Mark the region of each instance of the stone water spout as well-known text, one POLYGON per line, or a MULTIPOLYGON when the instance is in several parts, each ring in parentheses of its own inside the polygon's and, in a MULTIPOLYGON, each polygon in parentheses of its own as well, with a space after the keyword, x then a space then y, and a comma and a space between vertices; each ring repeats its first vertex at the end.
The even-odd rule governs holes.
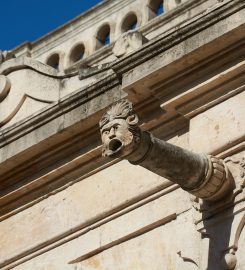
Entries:
POLYGON ((102 155, 112 158, 119 158, 128 160, 132 164, 141 166, 171 181, 180 185, 180 187, 199 198, 209 201, 215 201, 219 200, 228 194, 233 188, 233 181, 227 167, 222 160, 215 157, 204 154, 197 154, 154 137, 150 132, 140 130, 138 116, 134 113, 132 103, 124 100, 113 105, 102 117, 100 121, 100 127, 103 146, 102 151, 102 155))

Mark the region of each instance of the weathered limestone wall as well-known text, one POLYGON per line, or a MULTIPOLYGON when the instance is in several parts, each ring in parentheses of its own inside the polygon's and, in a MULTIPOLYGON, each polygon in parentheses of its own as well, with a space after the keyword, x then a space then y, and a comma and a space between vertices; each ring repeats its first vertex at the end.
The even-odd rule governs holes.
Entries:
MULTIPOLYGON (((0 67, 0 268, 22 270, 127 270, 195 270, 221 270, 226 269, 245 270, 244 195, 245 167, 245 94, 244 60, 245 56, 245 5, 243 0, 205 1, 186 1, 176 7, 172 6, 167 13, 148 22, 145 10, 139 8, 139 0, 119 1, 106 1, 92 11, 33 44, 29 52, 33 57, 24 57, 26 47, 16 49, 17 58, 2 61, 0 67), (234 181, 234 190, 218 202, 208 203, 191 195, 175 184, 139 166, 135 166, 124 160, 103 158, 98 121, 111 104, 126 98, 131 101, 141 120, 140 127, 153 133, 157 137, 194 152, 214 155, 223 160, 229 169, 234 181), (101 49, 84 59, 95 67, 81 67, 58 71, 36 60, 46 61, 46 57, 57 50, 63 50, 64 68, 68 67, 68 55, 71 48, 84 34, 87 40, 92 31, 89 27, 72 33, 69 29, 79 25, 86 18, 96 30, 106 17, 115 21, 120 8, 120 19, 130 10, 134 8, 143 13, 139 31, 121 36, 115 23, 115 39, 110 46, 101 49), (94 65, 101 62, 109 62, 108 66, 94 65), (94 23, 97 16, 103 13, 100 18, 94 23), (59 35, 68 40, 59 39, 59 35)), ((179 1, 169 1, 175 5, 179 1)))

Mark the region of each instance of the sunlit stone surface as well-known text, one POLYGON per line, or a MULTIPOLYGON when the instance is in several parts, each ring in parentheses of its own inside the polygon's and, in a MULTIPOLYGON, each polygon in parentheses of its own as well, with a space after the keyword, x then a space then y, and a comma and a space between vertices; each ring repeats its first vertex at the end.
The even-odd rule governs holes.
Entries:
MULTIPOLYGON (((103 2, 91 10, 35 42, 23 44, 9 52, 0 52, 0 265, 0 269, 33 270, 190 270, 221 270, 226 269, 245 270, 244 246, 245 242, 244 223, 245 139, 245 82, 244 73, 245 5, 243 0, 201 0, 165 1, 161 8, 162 1, 130 0, 112 0, 103 2), (224 175, 232 179, 233 186, 226 194, 221 191, 215 200, 208 200, 205 194, 196 193, 180 183, 192 183, 192 178, 182 172, 194 173, 196 167, 191 163, 182 165, 176 157, 164 171, 169 172, 173 167, 176 174, 170 176, 151 170, 154 158, 150 167, 134 165, 134 161, 123 160, 118 153, 123 149, 123 156, 131 154, 140 141, 139 130, 144 134, 150 134, 159 140, 210 158, 213 179, 212 188, 221 190, 215 186, 224 175), (123 100, 130 101, 138 118, 131 115, 126 126, 123 117, 99 125, 100 120, 109 107, 123 100), (139 129, 128 129, 128 124, 136 124, 139 129), (114 132, 118 138, 107 139, 114 132), (179 175, 184 182, 178 182, 179 175), (118 121, 123 129, 118 128, 118 121)), ((157 166, 169 161, 169 157, 156 154, 157 166)))

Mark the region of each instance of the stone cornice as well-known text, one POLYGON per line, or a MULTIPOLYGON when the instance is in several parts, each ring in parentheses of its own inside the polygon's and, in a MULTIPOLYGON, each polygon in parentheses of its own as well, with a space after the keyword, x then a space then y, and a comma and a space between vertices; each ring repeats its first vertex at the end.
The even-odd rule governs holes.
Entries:
MULTIPOLYGON (((2 153, 1 179, 4 183, 5 187, 3 194, 6 200, 4 203, 7 212, 11 211, 17 205, 5 205, 13 199, 11 192, 15 193, 14 199, 21 196, 26 198, 25 204, 31 200, 35 200, 31 195, 31 191, 40 197, 41 185, 42 181, 46 181, 50 187, 50 194, 59 187, 64 185, 70 175, 69 166, 73 166, 75 161, 71 157, 71 161, 62 173, 64 172, 64 179, 60 182, 52 175, 52 171, 45 180, 46 172, 43 172, 39 175, 40 181, 37 185, 31 176, 36 177, 32 169, 28 162, 36 162, 40 171, 44 168, 49 168, 54 163, 54 159, 61 159, 65 156, 70 157, 81 146, 76 138, 83 139, 85 135, 90 137, 94 137, 90 144, 90 150, 95 151, 93 157, 99 159, 100 154, 97 148, 99 141, 99 134, 97 124, 102 112, 113 102, 127 96, 121 89, 121 77, 123 81, 130 71, 142 64, 163 53, 169 49, 208 28, 245 7, 244 1, 241 0, 227 1, 208 12, 181 26, 178 30, 157 39, 149 42, 140 49, 110 64, 108 71, 105 76, 99 78, 97 82, 83 88, 81 88, 59 100, 59 101, 47 106, 41 111, 11 126, 0 131, 0 141, 2 153), (15 150, 16 147, 21 140, 28 144, 26 148, 15 150), (16 189, 16 181, 21 181, 24 179, 31 182, 23 184, 19 189, 16 189), (97 104, 91 109, 89 102, 98 98, 97 104), (34 142, 27 140, 35 133, 39 134, 34 142), (52 134, 50 130, 50 126, 57 126, 57 130, 52 134), (18 170, 19 179, 15 178, 16 170, 18 170), (25 191, 25 184, 28 184, 29 188, 25 191), (52 155, 55 147, 55 155, 52 155), (8 147, 12 147, 10 152, 8 147)), ((162 111, 158 108, 161 103, 157 99, 159 95, 152 95, 149 90, 149 96, 142 96, 142 99, 135 102, 137 104, 136 109, 142 107, 146 104, 150 107, 153 103, 155 108, 151 112, 152 115, 158 114, 158 120, 150 124, 153 130, 164 123, 168 123, 165 128, 176 125, 176 120, 180 116, 175 113, 162 111)), ((38 71, 49 76, 59 77, 59 75, 52 70, 50 75, 50 68, 43 67, 38 71)), ((4 63, 3 67, 6 73, 15 69, 10 62, 4 63)), ((215 40, 211 42, 218 49, 223 50, 222 44, 218 43, 215 40)), ((79 163, 79 168, 82 168, 87 161, 86 158, 79 163)), ((201 42, 198 49, 194 52, 199 55, 203 45, 201 42)), ((99 166, 95 163, 89 170, 94 171, 99 166)), ((196 57, 196 65, 205 60, 196 57)), ((178 69, 171 77, 179 77, 178 69)), ((159 70, 155 70, 160 76, 163 71, 159 67, 159 70)), ((86 172, 78 170, 80 175, 86 174, 86 172)), ((186 72, 193 67, 186 66, 186 72)), ((185 56, 187 58, 192 54, 188 52, 185 56)), ((87 148, 85 156, 90 153, 87 148)), ((164 71, 168 70, 168 65, 166 65, 164 71)), ((216 57, 223 57, 220 54, 216 57)), ((223 65, 220 61, 218 65, 223 65)), ((232 42, 236 43, 236 39, 232 42)), ((177 62, 173 58, 172 61, 177 62)))
MULTIPOLYGON (((111 85, 119 85, 120 83, 116 74, 122 74, 143 62, 162 52, 168 48, 183 40, 222 19, 239 10, 245 6, 244 2, 240 0, 235 1, 229 1, 218 7, 209 13, 202 15, 199 19, 195 19, 192 23, 187 24, 178 30, 178 31, 150 42, 137 51, 115 62, 111 63, 111 69, 115 71, 115 73, 89 87, 86 91, 79 90, 69 96, 64 98, 55 105, 51 105, 44 111, 42 113, 24 120, 9 128, 1 131, 1 137, 2 146, 11 141, 11 134, 18 134, 19 138, 21 135, 21 129, 24 135, 28 132, 28 127, 32 126, 31 131, 36 127, 31 123, 37 122, 41 125, 40 119, 43 119, 45 124, 51 119, 55 118, 55 116, 65 112, 65 107, 78 99, 86 96, 97 89, 97 91, 103 91, 107 86, 111 87, 111 85), (101 87, 103 84, 105 88, 101 87)), ((44 69, 39 72, 41 72, 56 77, 57 75, 56 71, 44 65, 40 64, 44 69)), ((1 67, 2 71, 8 73, 8 70, 16 68, 11 66, 12 61, 8 61, 1 67)), ((20 61, 19 65, 26 65, 21 62, 25 60, 16 60, 20 61)), ((72 107, 68 106, 66 110, 70 110, 72 107)), ((64 75, 69 77, 69 74, 64 75)), ((33 61, 27 60, 31 63, 33 61)))
MULTIPOLYGON (((244 1, 240 0, 236 0, 234 1, 228 0, 215 6, 211 10, 206 11, 194 18, 179 25, 175 28, 171 29, 166 33, 162 34, 160 37, 152 39, 136 51, 129 54, 117 60, 107 64, 107 69, 110 68, 116 72, 120 77, 128 71, 141 64, 164 52, 178 44, 210 27, 216 23, 228 17, 237 12, 245 7, 244 1)), ((82 61, 81 64, 94 64, 100 52, 99 50, 96 54, 82 61)), ((157 23, 155 22, 159 23, 164 19, 160 17, 158 21, 151 23, 139 30, 144 35, 144 29, 150 28, 157 23)), ((109 54, 109 51, 113 44, 108 47, 101 50, 107 50, 109 54)), ((189 2, 185 4, 188 6, 191 4, 189 2)), ((69 69, 65 72, 69 74, 69 70, 69 69)), ((182 5, 179 9, 183 9, 182 5)), ((72 67, 70 70, 74 70, 72 67)), ((165 21, 167 19, 164 17, 165 21)))
POLYGON ((11 60, 7 61, 0 65, 0 74, 7 75, 12 72, 23 69, 30 69, 34 70, 39 73, 48 76, 53 77, 57 77, 58 71, 53 68, 40 62, 27 57, 23 58, 15 58, 11 60))
POLYGON ((188 21, 174 29, 166 35, 164 34, 157 39, 152 40, 148 43, 142 46, 138 51, 126 56, 118 62, 113 65, 113 69, 118 73, 122 74, 153 57, 163 52, 177 44, 196 34, 209 27, 221 20, 237 12, 245 7, 244 1, 240 0, 229 0, 218 6, 214 9, 208 12, 206 11, 202 14, 188 21))
MULTIPOLYGON (((197 1, 188 1, 184 2, 179 6, 178 6, 174 9, 170 10, 162 16, 156 17, 150 21, 145 25, 140 28, 140 32, 142 32, 142 34, 146 35, 156 30, 163 25, 168 23, 175 18, 180 16, 184 13, 185 13, 198 6, 206 2, 206 0, 201 0, 197 1)), ((172 29, 168 30, 171 31, 171 30, 172 29)))

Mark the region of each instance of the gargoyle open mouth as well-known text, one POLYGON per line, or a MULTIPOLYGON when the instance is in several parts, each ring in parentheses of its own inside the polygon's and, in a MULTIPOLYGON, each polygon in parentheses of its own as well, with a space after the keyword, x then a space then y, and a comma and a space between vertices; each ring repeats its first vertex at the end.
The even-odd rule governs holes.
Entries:
POLYGON ((119 152, 122 148, 123 147, 123 143, 118 139, 115 138, 113 139, 109 142, 108 149, 109 149, 109 153, 108 153, 110 156, 115 154, 119 152))

